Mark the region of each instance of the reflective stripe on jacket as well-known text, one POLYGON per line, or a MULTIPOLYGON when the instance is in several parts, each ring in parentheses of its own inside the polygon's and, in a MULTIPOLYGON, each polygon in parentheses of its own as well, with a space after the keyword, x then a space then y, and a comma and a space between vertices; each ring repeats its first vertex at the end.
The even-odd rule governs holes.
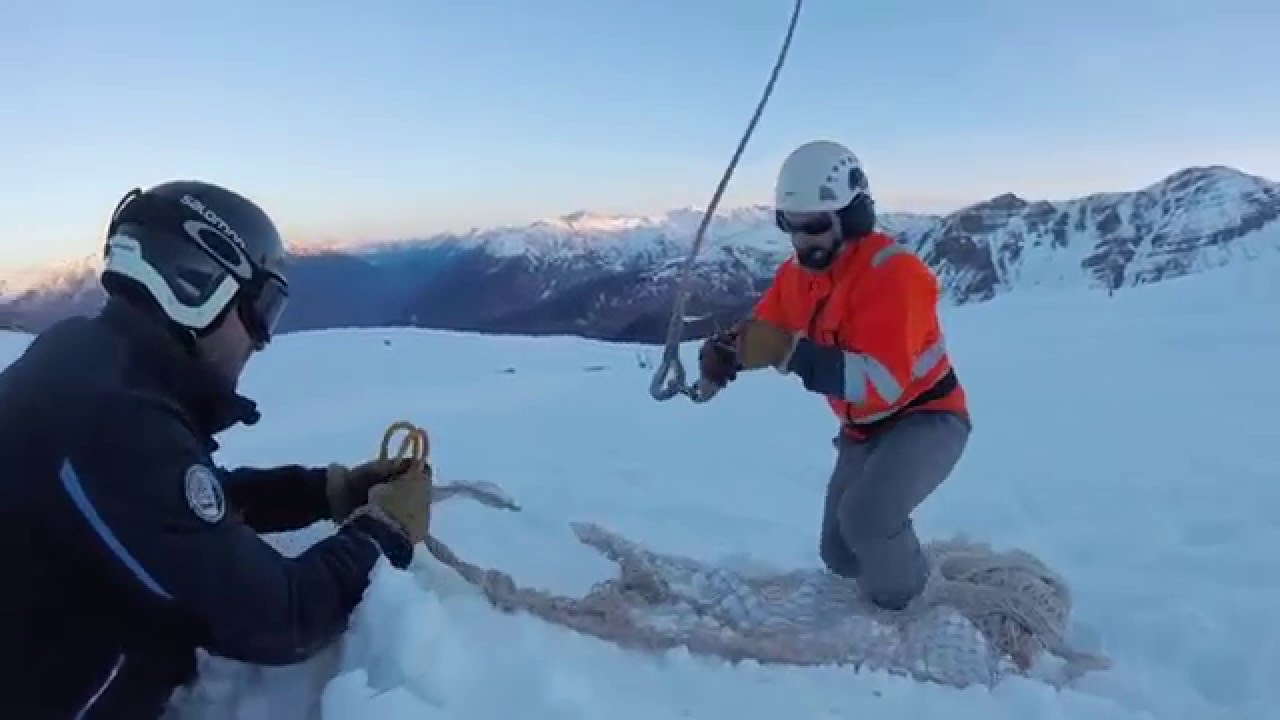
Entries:
POLYGON ((821 272, 810 271, 787 259, 754 309, 756 317, 811 339, 814 344, 812 376, 829 378, 825 382, 811 381, 823 392, 836 415, 857 435, 870 425, 900 413, 927 409, 952 411, 968 417, 964 389, 956 382, 937 312, 941 292, 936 277, 924 261, 888 235, 876 231, 843 250, 829 269, 821 272))

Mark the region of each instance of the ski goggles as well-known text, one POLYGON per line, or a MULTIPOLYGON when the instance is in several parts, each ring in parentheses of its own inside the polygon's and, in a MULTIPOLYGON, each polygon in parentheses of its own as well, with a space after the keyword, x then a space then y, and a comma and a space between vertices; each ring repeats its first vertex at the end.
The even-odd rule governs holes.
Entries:
POLYGON ((134 190, 122 200, 111 220, 108 231, 108 252, 112 254, 111 263, 145 284, 172 319, 192 327, 206 327, 234 301, 240 318, 257 347, 265 346, 275 335, 289 299, 288 283, 278 271, 264 267, 255 261, 225 235, 200 219, 179 202, 134 190), (157 240, 143 243, 140 236, 157 240))
POLYGON ((289 299, 289 292, 287 284, 277 273, 265 271, 255 276, 259 279, 256 289, 246 288, 249 301, 238 304, 242 319, 251 337, 260 348, 270 342, 277 330, 289 299))

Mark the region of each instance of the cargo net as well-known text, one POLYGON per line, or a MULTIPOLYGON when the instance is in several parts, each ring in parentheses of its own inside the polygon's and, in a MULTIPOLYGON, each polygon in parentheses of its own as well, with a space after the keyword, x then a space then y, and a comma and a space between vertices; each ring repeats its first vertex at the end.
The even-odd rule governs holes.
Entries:
MULTIPOLYGON (((858 592, 856 583, 815 568, 772 574, 743 574, 685 557, 654 552, 597 525, 579 522, 571 526, 579 540, 618 564, 618 576, 597 584, 581 599, 518 586, 507 573, 469 564, 433 536, 425 544, 435 557, 481 590, 494 606, 508 612, 522 612, 626 648, 654 652, 677 648, 730 661, 754 660, 766 664, 813 665, 837 664, 898 674, 959 687, 994 684, 1011 673, 1025 674, 1044 652, 1065 660, 1063 681, 1108 665, 1107 659, 1072 648, 1064 638, 1072 600, 1065 582, 1032 555, 1018 550, 997 552, 985 545, 964 540, 939 541, 925 546, 932 573, 924 593, 903 611, 887 611, 870 604, 858 592)), ((489 484, 436 485, 432 504, 459 494, 491 506, 519 510, 518 506, 489 484)))

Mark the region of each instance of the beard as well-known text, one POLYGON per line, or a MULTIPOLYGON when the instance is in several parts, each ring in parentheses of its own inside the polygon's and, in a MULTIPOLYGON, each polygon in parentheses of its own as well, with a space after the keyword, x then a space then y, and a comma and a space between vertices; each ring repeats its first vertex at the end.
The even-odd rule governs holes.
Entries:
POLYGON ((829 267, 835 256, 835 248, 813 247, 809 247, 796 251, 796 259, 798 264, 808 269, 818 271, 824 270, 829 267))

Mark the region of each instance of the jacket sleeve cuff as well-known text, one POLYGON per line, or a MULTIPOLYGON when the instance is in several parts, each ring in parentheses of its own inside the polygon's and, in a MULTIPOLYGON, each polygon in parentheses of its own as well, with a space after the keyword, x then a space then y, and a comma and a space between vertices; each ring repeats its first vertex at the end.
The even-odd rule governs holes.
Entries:
POLYGON ((803 378, 811 374, 816 354, 814 343, 809 338, 797 336, 792 348, 779 371, 785 374, 795 374, 803 378))
POLYGON ((828 346, 819 346, 807 337, 798 342, 787 363, 787 372, 799 376, 806 389, 817 394, 843 396, 845 387, 845 353, 840 348, 828 346))
POLYGON ((803 343, 809 343, 808 339, 796 332, 792 337, 790 344, 783 356, 774 367, 780 374, 793 374, 792 363, 797 351, 803 343))

